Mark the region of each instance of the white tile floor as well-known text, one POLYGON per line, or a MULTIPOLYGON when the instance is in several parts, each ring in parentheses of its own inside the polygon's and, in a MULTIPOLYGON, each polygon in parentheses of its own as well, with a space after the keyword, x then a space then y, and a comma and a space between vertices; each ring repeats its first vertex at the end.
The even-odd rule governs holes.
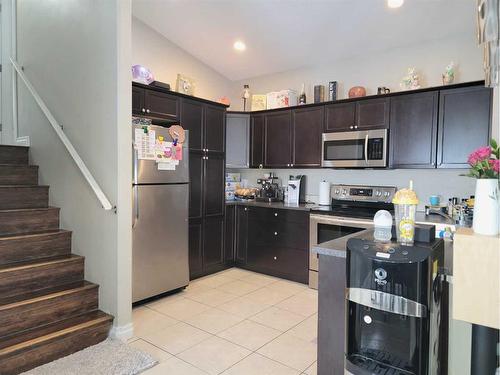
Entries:
POLYGON ((241 375, 316 375, 317 331, 317 292, 304 285, 236 268, 232 268, 194 281, 182 292, 134 309, 133 318, 136 337, 130 340, 130 345, 149 353, 161 363, 143 374, 149 375, 204 375, 208 374, 241 375))

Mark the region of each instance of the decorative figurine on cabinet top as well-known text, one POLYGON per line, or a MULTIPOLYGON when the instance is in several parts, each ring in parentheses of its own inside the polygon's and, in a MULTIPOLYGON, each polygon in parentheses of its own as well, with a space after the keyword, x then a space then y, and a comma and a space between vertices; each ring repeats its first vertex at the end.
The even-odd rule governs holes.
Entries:
POLYGON ((408 72, 407 76, 403 77, 402 82, 401 80, 400 86, 402 90, 415 90, 421 88, 420 83, 420 79, 417 73, 416 72, 416 68, 414 67, 410 67, 412 68, 408 68, 408 72))
POLYGON ((184 94, 193 96, 194 94, 195 87, 195 83, 194 79, 188 77, 177 73, 176 90, 178 92, 184 94))
POLYGON ((348 97, 351 98, 361 97, 366 96, 366 89, 362 86, 355 86, 351 88, 350 88, 348 92, 348 97))
POLYGON ((453 83, 454 82, 455 74, 455 67, 456 67, 453 61, 451 63, 446 66, 445 71, 442 75, 442 81, 443 85, 448 85, 453 83))

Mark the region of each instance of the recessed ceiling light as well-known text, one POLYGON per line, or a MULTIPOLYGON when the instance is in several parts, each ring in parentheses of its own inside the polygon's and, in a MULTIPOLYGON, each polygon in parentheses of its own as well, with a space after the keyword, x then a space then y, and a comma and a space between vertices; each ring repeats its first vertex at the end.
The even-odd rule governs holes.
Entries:
POLYGON ((244 51, 246 50, 246 46, 244 42, 240 40, 237 40, 233 45, 234 49, 238 51, 244 51))
POLYGON ((390 8, 398 8, 402 6, 404 2, 404 0, 387 0, 387 6, 390 8))

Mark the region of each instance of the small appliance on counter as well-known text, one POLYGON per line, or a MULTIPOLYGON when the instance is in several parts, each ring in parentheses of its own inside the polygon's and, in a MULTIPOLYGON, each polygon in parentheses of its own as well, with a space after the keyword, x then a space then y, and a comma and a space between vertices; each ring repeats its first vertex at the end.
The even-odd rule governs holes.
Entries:
POLYGON ((294 176, 290 175, 289 178, 287 192, 287 203, 293 205, 297 205, 300 203, 306 203, 305 194, 305 183, 306 175, 300 175, 294 176))
POLYGON ((258 201, 272 202, 283 201, 283 193, 282 189, 280 185, 280 180, 275 174, 271 172, 267 178, 262 178, 257 180, 257 183, 262 186, 258 189, 256 199, 258 201))
POLYGON ((386 243, 375 241, 368 234, 360 238, 350 238, 347 243, 346 287, 347 311, 347 343, 345 349, 345 365, 348 372, 354 375, 389 374, 412 375, 432 375, 444 373, 447 366, 447 338, 440 331, 449 324, 447 306, 443 302, 447 294, 446 283, 441 272, 444 266, 444 240, 429 238, 429 242, 416 242, 410 246, 404 246, 394 241, 386 243))
POLYGON ((235 199, 235 191, 240 188, 241 188, 241 177, 240 173, 231 173, 227 172, 225 178, 225 200, 228 201, 234 201, 235 199))

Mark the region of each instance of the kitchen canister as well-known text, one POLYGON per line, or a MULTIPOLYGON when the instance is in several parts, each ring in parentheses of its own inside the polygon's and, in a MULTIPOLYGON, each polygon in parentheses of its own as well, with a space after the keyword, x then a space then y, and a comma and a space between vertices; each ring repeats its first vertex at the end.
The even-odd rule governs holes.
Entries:
POLYGON ((323 205, 327 206, 331 204, 330 199, 330 182, 325 181, 321 181, 319 185, 319 205, 323 205))

